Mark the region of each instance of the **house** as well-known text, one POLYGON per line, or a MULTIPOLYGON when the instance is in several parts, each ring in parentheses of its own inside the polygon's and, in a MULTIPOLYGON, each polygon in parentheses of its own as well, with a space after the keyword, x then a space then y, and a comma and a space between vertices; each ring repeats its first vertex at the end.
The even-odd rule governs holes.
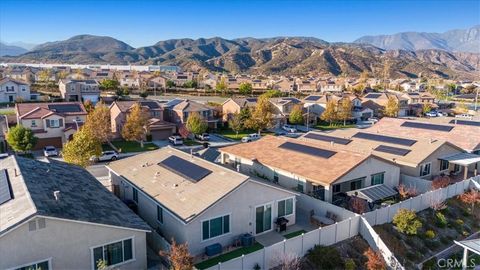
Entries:
POLYGON ((17 103, 15 106, 17 121, 17 123, 32 130, 35 135, 39 139, 34 149, 41 149, 45 146, 53 146, 61 148, 64 143, 71 139, 73 135, 86 120, 87 113, 82 103, 80 102, 57 102, 53 103, 17 103))
POLYGON ((286 124, 290 114, 295 106, 299 106, 303 108, 303 104, 302 103, 299 99, 291 97, 283 97, 279 98, 272 98, 268 101, 273 105, 273 110, 274 124, 279 127, 280 126, 284 124, 286 124))
POLYGON ((156 76, 147 80, 147 87, 152 90, 165 89, 166 87, 166 83, 168 79, 162 76, 156 76))
POLYGON ((309 95, 303 99, 303 103, 305 108, 308 108, 308 110, 316 115, 316 117, 320 117, 323 113, 325 111, 325 107, 326 107, 324 103, 321 103, 322 95, 309 95))
POLYGON ((297 91, 302 92, 316 92, 317 90, 317 86, 315 81, 311 80, 305 80, 297 79, 296 81, 297 91))
POLYGON ((394 163, 369 153, 360 153, 332 147, 328 144, 321 144, 314 142, 270 136, 267 135, 261 139, 248 143, 247 147, 243 144, 239 144, 220 148, 222 164, 230 165, 236 168, 241 172, 253 175, 259 175, 286 188, 295 190, 329 202, 335 201, 340 193, 351 191, 378 184, 383 184, 390 189, 397 186, 399 182, 400 168, 394 163))
POLYGON ((155 230, 154 234, 159 234, 164 238, 169 240, 173 239, 178 243, 188 243, 189 252, 195 256, 205 254, 205 248, 217 243, 226 248, 231 247, 241 234, 250 234, 255 236, 275 230, 274 223, 278 217, 286 217, 289 221, 288 226, 295 224, 295 193, 270 184, 254 180, 242 174, 171 147, 164 148, 113 162, 107 166, 112 183, 120 199, 125 200, 130 200, 136 205, 137 213, 155 230))
POLYGON ((94 104, 99 101, 100 97, 100 92, 99 85, 98 81, 92 79, 86 80, 78 80, 69 79, 65 80, 60 80, 58 84, 59 84, 59 90, 62 98, 67 101, 80 101, 85 102, 83 101, 89 100, 94 104))
POLYGON ((283 92, 291 92, 295 90, 295 81, 292 79, 286 78, 284 78, 277 81, 273 82, 273 89, 282 91, 283 92))
POLYGON ((146 233, 152 229, 117 198, 106 189, 90 174, 83 168, 53 160, 46 162, 15 156, 10 156, 0 161, 0 186, 2 193, 0 200, 0 269, 97 269, 97 260, 104 260, 111 267, 118 269, 147 269, 146 249, 146 233))
POLYGON ((374 112, 374 116, 383 116, 383 112, 388 103, 390 99, 394 99, 399 105, 399 109, 398 116, 404 116, 408 115, 408 104, 407 100, 400 95, 390 92, 373 92, 369 93, 362 97, 362 103, 367 103, 365 102, 374 103, 377 105, 369 104, 367 107, 371 108, 374 112))
POLYGON ((165 112, 164 119, 168 121, 176 124, 181 125, 185 124, 187 120, 189 115, 193 113, 198 113, 207 123, 209 128, 216 129, 218 120, 214 116, 214 111, 209 107, 203 104, 189 100, 175 99, 168 102, 164 105, 165 112))
POLYGON ((397 164, 400 168, 400 173, 408 176, 432 180, 437 176, 454 174, 458 173, 461 168, 450 163, 443 158, 456 155, 463 152, 462 149, 444 140, 434 140, 418 137, 413 140, 412 136, 407 137, 395 135, 385 135, 382 133, 373 133, 366 129, 341 129, 323 133, 310 132, 301 137, 308 141, 313 141, 323 143, 329 143, 334 142, 336 148, 349 150, 354 152, 369 153, 397 164), (342 141, 343 143, 336 143, 342 141))
POLYGON ((120 76, 121 77, 119 82, 121 86, 132 88, 134 88, 136 89, 140 87, 141 83, 141 79, 139 75, 138 74, 136 75, 132 73, 125 73, 120 76))
POLYGON ((114 101, 109 108, 110 111, 111 127, 112 132, 115 138, 120 138, 123 127, 130 111, 135 104, 139 104, 145 111, 148 115, 149 121, 147 127, 147 134, 151 136, 152 140, 163 140, 168 139, 168 137, 175 133, 176 127, 174 124, 164 121, 163 110, 162 105, 158 101, 148 100, 141 100, 137 101, 114 101))
POLYGON ((244 108, 249 107, 247 108, 253 109, 256 105, 258 100, 255 96, 251 98, 230 98, 226 100, 226 101, 222 103, 222 109, 223 121, 226 122, 230 119, 233 114, 238 113, 244 108))
POLYGON ((339 94, 342 93, 344 87, 343 86, 343 85, 335 83, 334 81, 325 81, 327 82, 323 82, 319 83, 319 88, 322 93, 335 93, 339 94))
POLYGON ((30 85, 25 82, 7 77, 0 80, 0 103, 13 103, 20 100, 27 101, 31 100, 30 85))

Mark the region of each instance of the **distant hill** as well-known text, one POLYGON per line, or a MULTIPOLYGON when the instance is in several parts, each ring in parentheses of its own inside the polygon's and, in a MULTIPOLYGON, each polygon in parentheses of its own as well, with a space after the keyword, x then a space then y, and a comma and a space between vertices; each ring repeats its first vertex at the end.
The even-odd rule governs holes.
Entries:
POLYGON ((396 49, 413 51, 418 50, 433 49, 437 49, 455 52, 465 52, 480 53, 480 25, 479 25, 466 29, 453 30, 442 33, 405 32, 391 35, 365 36, 353 41, 356 43, 364 43, 373 45, 383 49, 392 50, 396 50, 396 49))
POLYGON ((27 52, 27 50, 21 47, 9 45, 2 43, 0 43, 0 56, 17 56, 19 55, 27 52))
POLYGON ((320 39, 308 37, 242 38, 230 40, 219 37, 194 39, 176 39, 160 41, 153 45, 135 49, 123 42, 110 37, 103 37, 87 35, 80 35, 64 41, 50 42, 37 46, 31 51, 15 57, 2 57, 0 61, 93 64, 107 63, 112 64, 177 65, 187 69, 205 69, 217 71, 272 74, 285 74, 302 75, 311 73, 329 75, 359 75, 363 70, 382 78, 386 71, 392 78, 415 77, 420 75, 446 78, 473 79, 480 70, 480 54, 465 52, 453 52, 435 49, 405 50, 386 50, 369 44, 349 43, 329 43, 320 39))

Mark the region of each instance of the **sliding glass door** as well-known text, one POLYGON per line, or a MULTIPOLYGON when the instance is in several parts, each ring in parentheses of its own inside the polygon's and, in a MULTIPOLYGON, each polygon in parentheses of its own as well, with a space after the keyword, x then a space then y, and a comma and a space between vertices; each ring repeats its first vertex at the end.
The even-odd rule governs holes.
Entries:
POLYGON ((272 226, 272 208, 271 204, 267 204, 262 206, 256 207, 256 234, 271 230, 272 226))

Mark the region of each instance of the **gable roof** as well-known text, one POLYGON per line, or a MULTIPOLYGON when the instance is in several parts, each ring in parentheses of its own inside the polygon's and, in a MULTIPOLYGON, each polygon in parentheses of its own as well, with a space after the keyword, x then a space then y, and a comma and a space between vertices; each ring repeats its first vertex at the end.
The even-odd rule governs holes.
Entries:
POLYGON ((178 110, 184 112, 193 112, 209 110, 210 109, 206 106, 200 103, 194 101, 188 100, 183 100, 183 101, 173 106, 173 110, 178 110))
POLYGON ((4 77, 6 78, 0 79, 0 85, 5 84, 3 83, 11 82, 21 85, 29 85, 28 83, 20 80, 13 79, 9 77, 4 77))
POLYGON ((15 156, 11 156, 0 161, 0 169, 7 169, 14 198, 6 203, 0 205, 0 234, 5 232, 22 223, 35 215, 121 227, 150 231, 149 226, 129 209, 124 203, 105 188, 89 173, 84 168, 53 160, 45 162, 15 156), (59 191, 59 200, 54 199, 54 191, 59 191))
POLYGON ((115 104, 117 105, 121 112, 126 112, 130 110, 134 105, 138 103, 143 107, 147 108, 150 110, 163 110, 162 105, 160 102, 153 100, 133 100, 131 101, 114 101, 111 106, 115 104))
POLYGON ((124 178, 150 197, 168 210, 185 223, 188 223, 198 216, 216 202, 230 193, 249 179, 249 177, 207 161, 171 147, 165 147, 161 149, 137 155, 134 157, 122 159, 111 163, 107 166, 112 172, 124 178), (184 176, 157 164, 172 157, 179 158, 191 163, 203 169, 212 171, 196 182, 188 180, 184 176))
POLYGON ((286 138, 281 138, 267 135, 261 139, 253 142, 248 143, 248 147, 244 144, 238 144, 221 148, 218 150, 225 153, 237 156, 298 175, 308 179, 313 182, 323 185, 330 185, 366 160, 372 156, 369 154, 360 153, 339 149, 332 149, 327 146, 313 142, 307 142, 302 140, 286 138), (286 149, 279 146, 287 142, 312 147, 324 151, 333 151, 336 153, 328 158, 324 158, 286 149))
POLYGON ((45 117, 53 113, 63 116, 72 115, 86 115, 87 113, 84 106, 81 102, 57 102, 53 103, 17 103, 15 106, 17 114, 20 119, 35 119, 45 117), (68 111, 68 110, 60 112, 55 110, 54 106, 65 106, 66 109, 68 109, 68 106, 73 106, 75 110, 68 111))

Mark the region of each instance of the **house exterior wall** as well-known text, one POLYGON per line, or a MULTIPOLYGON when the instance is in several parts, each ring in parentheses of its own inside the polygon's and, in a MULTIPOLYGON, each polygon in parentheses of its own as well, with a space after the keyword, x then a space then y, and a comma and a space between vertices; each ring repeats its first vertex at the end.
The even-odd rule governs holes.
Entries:
POLYGON ((77 119, 81 122, 86 122, 86 116, 84 115, 72 116, 68 116, 64 117, 57 115, 52 115, 46 118, 28 119, 21 119, 20 124, 25 127, 34 130, 42 130, 46 132, 35 133, 35 136, 39 138, 46 138, 61 137, 65 141, 68 136, 66 136, 64 131, 65 127, 65 123, 66 124, 76 123, 73 121, 77 119), (58 120, 62 119, 62 126, 54 128, 52 127, 47 127, 46 122, 47 118, 49 120, 58 120), (35 126, 31 125, 33 124, 33 119, 35 122, 35 126))
POLYGON ((28 85, 17 84, 17 83, 11 81, 7 81, 0 85, 0 102, 4 103, 14 101, 12 102, 15 102, 17 98, 20 98, 24 100, 30 100, 30 86, 28 85), (10 100, 10 96, 12 97, 11 101, 10 100), (7 90, 8 87, 8 92, 7 90))
POLYGON ((23 224, 6 234, 0 237, 0 269, 4 269, 15 268, 19 266, 49 259, 51 260, 51 269, 93 269, 93 257, 91 248, 129 238, 133 238, 133 254, 134 259, 121 265, 115 266, 115 269, 146 269, 147 265, 146 252, 146 232, 133 230, 123 228, 109 227, 100 225, 75 222, 64 220, 45 218, 45 228, 40 229, 37 222, 37 229, 33 231, 29 231, 29 222, 23 224))
MULTIPOLYGON (((247 159, 239 158, 222 152, 222 163, 234 164, 240 162, 240 171, 244 173, 257 176, 268 180, 274 182, 274 178, 275 172, 278 176, 278 184, 288 189, 297 190, 308 194, 313 190, 312 182, 301 176, 282 170, 257 163, 247 159), (298 188, 303 187, 302 190, 298 188)), ((330 185, 324 186, 325 190, 325 201, 331 202, 333 193, 332 188, 333 185, 364 177, 365 177, 364 187, 371 186, 370 178, 372 174, 385 172, 384 184, 393 187, 398 186, 400 175, 400 168, 396 165, 390 163, 376 158, 370 157, 362 163, 330 185)))
POLYGON ((126 119, 126 117, 125 113, 121 112, 121 111, 117 104, 114 103, 109 109, 110 110, 111 126, 111 130, 114 135, 115 138, 119 138, 121 133, 121 130, 126 119))
POLYGON ((430 175, 424 176, 420 178, 427 179, 431 179, 436 176, 440 175, 442 172, 447 174, 449 170, 453 170, 454 165, 450 164, 448 170, 440 171, 440 162, 439 158, 453 155, 461 152, 460 150, 447 144, 443 144, 443 145, 424 160, 415 166, 404 166, 406 165, 401 166, 401 173, 407 175, 416 177, 420 177, 420 168, 421 164, 431 163, 431 171, 430 175))
POLYGON ((226 121, 228 120, 228 117, 235 113, 239 113, 241 109, 239 105, 232 100, 231 99, 222 104, 222 110, 223 120, 226 121))
MULTIPOLYGON (((216 204, 212 206, 189 223, 186 224, 165 208, 157 201, 148 196, 139 190, 138 195, 138 214, 151 226, 162 234, 169 241, 173 238, 178 243, 183 243, 188 242, 190 253, 194 255, 204 254, 206 247, 212 244, 219 243, 224 247, 231 245, 234 239, 245 233, 250 233, 255 236, 255 207, 261 205, 268 203, 272 203, 272 222, 274 222, 278 216, 277 201, 295 197, 295 195, 291 193, 251 181, 249 181, 222 199, 221 203, 216 204), (202 241, 202 221, 225 215, 230 215, 230 232, 226 234, 210 239, 202 241), (163 223, 157 222, 157 205, 163 208, 163 223)), ((120 190, 120 198, 123 199, 133 200, 133 184, 112 172, 110 172, 113 186, 119 184, 120 190)), ((295 224, 295 198, 293 207, 294 213, 285 217, 289 220, 288 226, 295 224)), ((276 228, 273 223, 272 229, 276 228)))

